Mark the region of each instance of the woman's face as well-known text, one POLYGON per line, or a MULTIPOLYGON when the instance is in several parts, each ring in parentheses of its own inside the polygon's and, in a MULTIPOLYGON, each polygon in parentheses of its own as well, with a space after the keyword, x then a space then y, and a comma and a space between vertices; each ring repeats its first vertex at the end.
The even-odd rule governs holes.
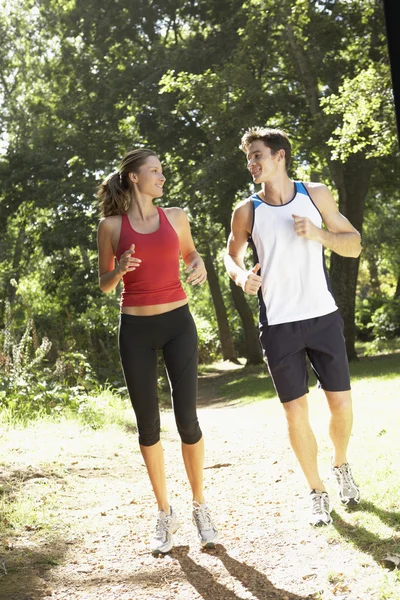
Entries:
POLYGON ((152 197, 153 198, 161 197, 163 193, 163 186, 166 179, 162 172, 162 167, 158 158, 154 156, 149 156, 146 161, 139 169, 136 173, 130 173, 129 175, 131 180, 137 187, 138 192, 152 197))

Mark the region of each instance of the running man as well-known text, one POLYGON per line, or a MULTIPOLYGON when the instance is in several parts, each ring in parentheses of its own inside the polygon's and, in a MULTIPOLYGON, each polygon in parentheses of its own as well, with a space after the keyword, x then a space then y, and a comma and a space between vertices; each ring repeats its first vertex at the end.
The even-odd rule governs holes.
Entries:
POLYGON ((327 399, 331 414, 329 432, 333 445, 332 471, 338 483, 340 500, 345 505, 359 504, 360 492, 353 479, 346 453, 352 428, 353 418, 349 371, 343 329, 343 322, 332 294, 323 256, 324 246, 345 257, 358 257, 361 251, 360 235, 347 219, 339 212, 335 201, 327 187, 318 183, 303 183, 291 180, 288 175, 291 158, 291 146, 286 132, 276 129, 255 127, 248 130, 242 138, 241 143, 254 184, 261 184, 261 190, 238 204, 234 211, 225 264, 230 277, 248 294, 258 295, 260 338, 268 368, 286 415, 291 445, 310 488, 310 523, 315 526, 331 524, 331 502, 318 470, 317 458, 318 452, 317 443, 309 421, 307 396, 308 388, 307 356, 327 399), (249 242, 253 250, 255 266, 249 270, 245 267, 244 256, 249 242))

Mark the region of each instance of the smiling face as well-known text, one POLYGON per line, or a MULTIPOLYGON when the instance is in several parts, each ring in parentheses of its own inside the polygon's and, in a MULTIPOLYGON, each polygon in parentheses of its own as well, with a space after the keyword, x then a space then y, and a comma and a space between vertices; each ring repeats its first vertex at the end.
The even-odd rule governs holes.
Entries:
POLYGON ((149 156, 143 164, 139 167, 138 171, 129 173, 130 180, 136 187, 137 191, 141 194, 150 196, 152 198, 157 198, 162 196, 163 192, 163 186, 166 179, 162 171, 162 167, 159 159, 155 156, 149 156))
POLYGON ((282 171, 285 172, 285 153, 283 149, 279 150, 275 153, 261 140, 255 140, 249 144, 247 150, 247 167, 251 174, 254 182, 260 184, 269 181, 282 171))

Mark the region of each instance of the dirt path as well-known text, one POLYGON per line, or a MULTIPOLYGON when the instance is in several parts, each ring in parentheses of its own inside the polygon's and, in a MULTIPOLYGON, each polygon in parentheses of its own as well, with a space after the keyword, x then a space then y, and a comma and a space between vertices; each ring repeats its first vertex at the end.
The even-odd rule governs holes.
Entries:
MULTIPOLYGON (((176 536, 176 545, 170 555, 156 559, 148 553, 148 540, 155 523, 155 508, 146 473, 133 434, 116 429, 93 432, 69 425, 46 425, 2 436, 3 455, 8 459, 2 477, 15 485, 10 494, 30 485, 33 501, 41 503, 42 521, 48 517, 54 525, 50 534, 32 524, 25 527, 25 535, 3 541, 0 547, 0 574, 2 559, 8 574, 0 577, 0 600, 38 600, 48 597, 58 600, 221 600, 258 599, 304 600, 310 598, 345 600, 367 600, 379 598, 374 588, 377 570, 382 570, 370 554, 362 554, 350 544, 339 543, 336 528, 312 529, 307 523, 307 492, 289 447, 280 406, 276 399, 243 406, 206 406, 204 393, 199 415, 206 442, 206 498, 220 530, 220 542, 215 550, 201 552, 190 517, 190 493, 180 456, 180 447, 171 412, 165 412, 162 419, 164 444, 171 503, 179 514, 182 525, 176 536)), ((327 473, 329 462, 329 447, 321 441, 321 467, 327 473)), ((334 497, 337 523, 346 523, 346 514, 334 497)), ((323 412, 316 423, 326 432, 326 416, 323 412)), ((328 487, 335 492, 331 479, 328 487)))

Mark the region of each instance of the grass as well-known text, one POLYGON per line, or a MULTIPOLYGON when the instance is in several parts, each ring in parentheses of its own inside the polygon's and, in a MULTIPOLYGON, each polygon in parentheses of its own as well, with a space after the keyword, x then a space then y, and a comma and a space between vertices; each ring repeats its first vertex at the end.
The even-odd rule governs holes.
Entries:
MULTIPOLYGON (((374 586, 365 590, 378 600, 392 600, 400 598, 400 570, 389 571, 380 565, 387 554, 400 554, 400 409, 400 353, 385 356, 365 357, 351 365, 355 420, 349 455, 356 478, 362 490, 363 501, 357 510, 347 511, 341 507, 335 507, 334 526, 320 532, 333 544, 340 544, 344 552, 351 547, 359 556, 359 578, 368 569, 374 573, 374 586)), ((57 520, 57 505, 65 500, 64 486, 68 475, 66 467, 78 452, 81 456, 90 455, 91 444, 100 443, 103 428, 109 428, 116 448, 122 431, 131 431, 135 428, 130 405, 106 391, 97 397, 89 398, 77 416, 57 422, 48 420, 47 429, 41 424, 36 431, 45 432, 45 443, 35 435, 35 423, 31 423, 28 430, 21 424, 13 425, 6 413, 0 414, 0 444, 4 441, 3 461, 0 465, 0 532, 5 548, 24 538, 46 540, 46 544, 34 548, 28 562, 45 565, 49 568, 63 560, 63 548, 56 540, 65 537, 69 524, 57 520), (7 464, 7 447, 13 455, 24 457, 25 467, 7 464), (35 440, 35 448, 29 440, 35 440)), ((270 402, 278 403, 272 383, 264 366, 255 367, 225 366, 224 372, 214 365, 202 368, 202 377, 209 376, 199 389, 209 386, 208 392, 220 402, 228 404, 243 404, 266 399, 270 402)), ((328 410, 321 391, 315 388, 315 379, 311 373, 310 412, 313 426, 316 432, 323 464, 329 464, 331 450, 327 434, 328 410)), ((340 583, 340 574, 336 573, 333 566, 326 576, 327 589, 340 583)), ((21 546, 21 556, 16 562, 26 565, 26 547, 21 546)), ((20 551, 16 546, 13 556, 20 551)))
MULTIPOLYGON (((235 367, 217 372, 215 365, 207 365, 202 367, 201 372, 202 377, 213 375, 212 384, 215 397, 230 403, 238 402, 242 404, 276 397, 276 393, 271 379, 265 365, 235 367)), ((379 385, 385 381, 390 381, 399 377, 400 369, 400 353, 388 355, 383 355, 375 357, 362 357, 359 361, 351 363, 350 368, 353 385, 361 380, 370 379, 379 381, 379 385)), ((309 372, 309 383, 310 389, 316 385, 316 379, 310 367, 309 372)))
MULTIPOLYGON (((359 555, 360 564, 378 567, 374 590, 365 590, 374 594, 376 600, 398 600, 400 596, 400 569, 389 571, 381 567, 383 559, 390 554, 400 554, 400 412, 399 408, 400 394, 400 353, 370 357, 364 357, 350 365, 355 419, 349 453, 350 460, 354 467, 355 477, 361 487, 363 500, 357 510, 347 511, 340 506, 334 514, 334 527, 323 530, 330 543, 342 545, 344 550, 350 545, 359 555)), ((247 403, 265 400, 278 403, 272 383, 264 366, 227 370, 215 376, 215 366, 208 370, 213 375, 213 395, 219 399, 224 398, 228 404, 247 403)), ((329 414, 322 390, 316 389, 314 375, 310 371, 310 413, 312 424, 318 440, 322 464, 329 464, 331 453, 330 441, 327 434, 329 414)), ((337 574, 332 570, 327 576, 327 587, 338 583, 337 574)), ((362 577, 362 567, 358 577, 362 577)))
POLYGON ((99 390, 92 396, 86 395, 80 403, 78 410, 69 408, 68 406, 63 409, 62 413, 56 412, 52 414, 40 413, 29 413, 21 411, 16 413, 7 408, 3 408, 0 412, 0 427, 25 427, 38 421, 52 423, 54 423, 66 420, 76 421, 82 425, 87 426, 95 430, 110 426, 117 425, 129 431, 136 432, 136 426, 130 403, 127 398, 123 398, 118 394, 107 388, 99 390))

